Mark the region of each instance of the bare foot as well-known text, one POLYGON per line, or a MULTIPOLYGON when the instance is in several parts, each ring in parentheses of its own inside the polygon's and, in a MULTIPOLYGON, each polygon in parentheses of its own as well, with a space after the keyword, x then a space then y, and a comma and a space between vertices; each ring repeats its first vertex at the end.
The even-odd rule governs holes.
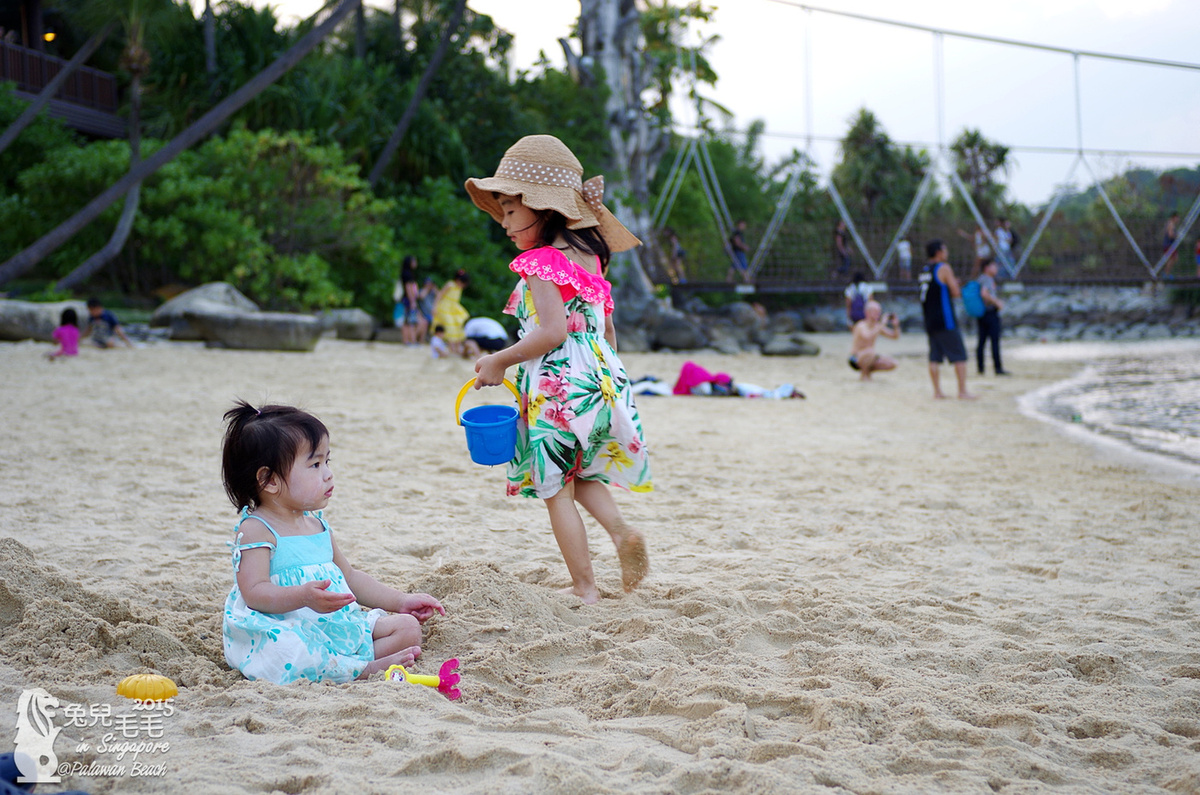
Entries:
POLYGON ((979 398, 975 395, 969 393, 963 392, 958 394, 958 399, 963 400, 975 400, 979 398))
POLYGON ((617 547, 617 551, 622 570, 622 581, 625 592, 630 592, 642 581, 649 572, 649 563, 644 538, 641 533, 635 530, 630 530, 625 536, 617 547))
POLYGON ((939 392, 935 392, 932 399, 939 400, 943 400, 947 398, 943 393, 939 392))
POLYGON ((393 665, 411 666, 422 653, 420 646, 412 646, 400 651, 372 661, 363 670, 358 679, 366 679, 372 674, 384 671, 393 665))
POLYGON ((599 600, 600 596, 597 589, 593 589, 588 592, 580 592, 573 585, 559 590, 558 593, 565 595, 574 596, 578 597, 584 605, 596 604, 599 600))

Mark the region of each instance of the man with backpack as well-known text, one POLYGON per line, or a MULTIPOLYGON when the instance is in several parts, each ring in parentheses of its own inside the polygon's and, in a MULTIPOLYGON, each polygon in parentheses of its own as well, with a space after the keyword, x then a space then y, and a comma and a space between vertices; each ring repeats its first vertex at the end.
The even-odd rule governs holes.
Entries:
POLYGON ((865 317, 865 305, 873 297, 873 289, 867 284, 864 274, 860 272, 855 272, 851 283, 844 292, 848 322, 851 329, 861 320, 865 317))
MULTIPOLYGON (((991 351, 995 375, 1000 376, 1010 375, 1004 369, 1001 362, 1000 343, 1002 324, 1000 313, 1004 307, 1004 303, 999 297, 995 279, 999 269, 997 262, 991 258, 985 258, 981 274, 976 281, 982 306, 982 314, 978 316, 978 340, 976 354, 979 375, 985 374, 984 353, 987 342, 991 339, 991 351)), ((966 294, 964 288, 964 303, 966 294)))
POLYGON ((966 390, 966 365, 967 355, 953 307, 953 299, 961 296, 961 288, 952 268, 947 262, 948 252, 946 245, 940 238, 927 242, 926 250, 929 260, 918 280, 926 333, 929 343, 929 371, 935 399, 945 399, 940 387, 940 363, 947 359, 953 366, 957 382, 959 399, 969 400, 975 397, 966 390))

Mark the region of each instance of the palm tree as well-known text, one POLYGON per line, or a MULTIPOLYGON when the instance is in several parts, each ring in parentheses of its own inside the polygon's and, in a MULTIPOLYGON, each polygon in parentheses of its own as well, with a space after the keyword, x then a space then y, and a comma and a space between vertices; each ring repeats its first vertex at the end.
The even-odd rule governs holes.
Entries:
POLYGON ((457 0, 450 19, 447 23, 437 47, 430 61, 418 82, 411 99, 370 173, 368 180, 372 187, 377 184, 384 170, 395 154, 403 137, 412 121, 433 77, 449 49, 451 39, 459 27, 466 7, 466 0, 457 0))
POLYGON ((191 146, 211 133, 230 116, 273 84, 327 37, 350 12, 356 8, 362 0, 343 0, 325 21, 315 27, 275 61, 170 141, 153 155, 131 167, 130 171, 71 217, 30 246, 0 265, 0 285, 28 271, 46 256, 53 252, 132 188, 191 146))
POLYGON ((964 129, 951 145, 956 171, 967 187, 976 205, 985 216, 992 215, 993 205, 998 204, 1003 195, 1003 185, 996 181, 996 176, 1007 174, 1011 164, 1008 158, 1009 148, 986 138, 978 129, 964 129))
POLYGON ((217 74, 216 43, 215 45, 216 33, 215 17, 211 4, 211 0, 205 0, 205 9, 203 17, 203 28, 206 72, 209 80, 210 93, 215 99, 215 82, 217 74))
MULTIPOLYGON (((141 152, 141 103, 143 79, 148 72, 151 59, 146 46, 146 29, 156 16, 170 9, 168 0, 118 0, 115 8, 107 3, 90 5, 91 9, 110 18, 117 17, 125 31, 126 45, 121 56, 120 67, 130 75, 129 101, 130 105, 129 136, 131 169, 139 164, 141 152)), ((139 205, 141 181, 133 184, 126 195, 123 210, 111 236, 104 246, 56 283, 55 290, 65 291, 80 285, 106 265, 122 251, 132 229, 139 205)))

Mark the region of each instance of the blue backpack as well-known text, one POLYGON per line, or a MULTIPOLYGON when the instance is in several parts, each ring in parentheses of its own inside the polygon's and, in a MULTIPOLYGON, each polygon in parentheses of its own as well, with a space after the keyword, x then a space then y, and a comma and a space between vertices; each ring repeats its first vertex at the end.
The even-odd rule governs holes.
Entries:
POLYGON ((964 308, 968 315, 975 318, 981 318, 984 314, 986 309, 981 292, 981 284, 977 281, 971 281, 962 288, 961 297, 964 308))

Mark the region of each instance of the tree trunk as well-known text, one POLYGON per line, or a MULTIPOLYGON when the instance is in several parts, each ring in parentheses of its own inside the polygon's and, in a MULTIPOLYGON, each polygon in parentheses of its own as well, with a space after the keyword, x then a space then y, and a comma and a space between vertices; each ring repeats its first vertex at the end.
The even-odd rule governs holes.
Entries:
POLYGON ((426 92, 433 77, 449 49, 451 38, 459 28, 466 5, 466 0, 458 0, 433 56, 422 75, 411 99, 396 127, 371 171, 368 180, 372 188, 377 184, 384 170, 394 156, 426 92))
POLYGON ((52 80, 46 85, 33 102, 5 131, 0 138, 0 154, 4 151, 36 117, 42 109, 76 70, 85 63, 92 54, 114 29, 116 22, 109 22, 104 28, 89 39, 85 44, 52 80))
POLYGON ((344 0, 325 21, 312 30, 273 63, 183 131, 152 156, 140 163, 74 215, 30 246, 0 265, 0 285, 29 271, 43 258, 54 251, 131 189, 192 145, 208 135, 239 109, 275 82, 329 35, 346 16, 359 5, 360 0, 344 0))
POLYGON ((365 7, 360 3, 355 13, 355 44, 354 51, 356 60, 364 60, 366 56, 366 30, 365 7))
MULTIPOLYGON (((105 245, 55 284, 55 291, 65 291, 81 285, 119 255, 129 237, 138 212, 141 182, 136 182, 126 194, 124 208, 112 235, 105 245)), ((130 102, 130 169, 136 168, 140 160, 141 75, 136 71, 131 79, 130 102)))
POLYGON ((584 64, 588 58, 602 69, 609 91, 605 109, 609 130, 609 139, 617 172, 612 178, 606 176, 606 200, 619 218, 644 244, 632 256, 619 259, 616 273, 626 298, 643 305, 653 297, 653 286, 645 273, 655 257, 656 245, 650 217, 649 186, 655 170, 665 151, 667 142, 661 131, 651 124, 642 102, 642 95, 649 85, 650 73, 643 60, 639 13, 635 0, 581 0, 579 26, 584 64), (632 202, 622 201, 621 196, 631 196, 632 202))
POLYGON ((209 83, 210 96, 215 98, 216 88, 215 83, 217 75, 216 42, 216 32, 215 15, 212 9, 211 0, 205 0, 205 9, 203 17, 203 31, 205 55, 205 64, 206 72, 209 83))

